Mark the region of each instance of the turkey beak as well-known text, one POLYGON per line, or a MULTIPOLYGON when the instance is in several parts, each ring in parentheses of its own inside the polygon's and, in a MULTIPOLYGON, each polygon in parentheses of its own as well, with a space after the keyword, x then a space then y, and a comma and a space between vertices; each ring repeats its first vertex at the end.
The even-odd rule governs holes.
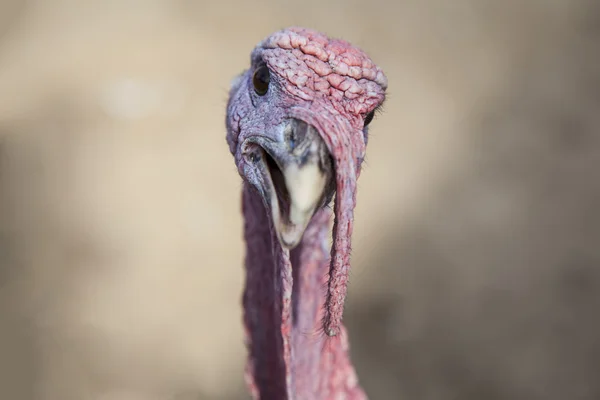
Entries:
POLYGON ((333 193, 333 162, 326 145, 315 128, 300 120, 292 119, 284 128, 283 141, 269 142, 262 145, 264 152, 263 160, 267 176, 265 180, 269 188, 265 192, 271 207, 272 218, 277 235, 281 243, 285 248, 292 249, 300 243, 304 232, 316 210, 330 201, 333 193))

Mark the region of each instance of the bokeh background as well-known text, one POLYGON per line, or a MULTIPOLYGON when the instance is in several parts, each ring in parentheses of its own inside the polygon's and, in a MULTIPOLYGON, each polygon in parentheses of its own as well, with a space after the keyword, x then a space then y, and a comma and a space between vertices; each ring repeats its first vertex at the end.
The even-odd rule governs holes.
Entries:
POLYGON ((348 40, 366 50, 389 76, 389 95, 384 112, 372 123, 367 162, 360 180, 350 292, 345 319, 351 334, 352 352, 361 381, 372 399, 600 400, 600 3, 592 0, 370 0, 238 1, 148 0, 0 0, 0 400, 223 400, 248 398, 242 380, 244 358, 240 303, 243 278, 240 197, 241 182, 225 143, 224 114, 229 81, 248 65, 251 48, 269 33, 293 24, 311 27, 348 40))

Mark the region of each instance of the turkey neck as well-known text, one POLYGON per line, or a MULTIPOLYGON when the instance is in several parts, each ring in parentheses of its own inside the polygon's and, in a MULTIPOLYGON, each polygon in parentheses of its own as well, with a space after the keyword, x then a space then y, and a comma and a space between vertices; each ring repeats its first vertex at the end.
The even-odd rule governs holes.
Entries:
POLYGON ((340 397, 355 400, 365 400, 366 396, 360 387, 348 354, 348 342, 345 327, 336 337, 327 337, 322 330, 322 323, 329 266, 329 250, 328 241, 331 211, 327 209, 320 209, 312 219, 303 236, 301 243, 290 252, 282 247, 276 237, 269 211, 254 188, 244 183, 242 202, 246 248, 246 277, 243 298, 246 343, 249 353, 245 377, 254 399, 269 400, 322 400, 340 397))

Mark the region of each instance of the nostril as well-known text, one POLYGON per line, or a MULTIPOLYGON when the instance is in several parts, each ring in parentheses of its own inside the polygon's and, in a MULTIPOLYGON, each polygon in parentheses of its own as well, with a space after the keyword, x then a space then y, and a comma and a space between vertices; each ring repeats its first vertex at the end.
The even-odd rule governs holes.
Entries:
POLYGON ((255 164, 259 162, 261 158, 261 156, 262 150, 257 146, 248 146, 243 153, 243 157, 249 162, 253 164, 255 164))
POLYGON ((253 163, 257 163, 260 159, 260 155, 254 152, 248 155, 248 159, 253 163))

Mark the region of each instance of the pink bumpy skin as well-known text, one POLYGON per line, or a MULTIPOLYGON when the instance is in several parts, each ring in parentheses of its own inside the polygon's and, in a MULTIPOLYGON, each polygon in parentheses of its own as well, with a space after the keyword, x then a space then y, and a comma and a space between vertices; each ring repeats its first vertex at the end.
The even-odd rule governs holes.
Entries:
MULTIPOLYGON (((357 182, 367 143, 367 125, 373 117, 372 113, 384 103, 387 80, 384 74, 363 51, 342 40, 332 39, 312 30, 301 28, 290 28, 275 33, 258 44, 251 54, 251 66, 233 81, 227 108, 227 141, 244 182, 243 210, 245 219, 246 257, 246 285, 244 296, 246 334, 250 355, 247 378, 255 399, 322 399, 337 398, 362 399, 366 397, 359 387, 347 354, 348 345, 342 324, 342 317, 350 264, 350 255, 357 182), (326 146, 333 163, 333 181, 335 190, 333 240, 329 261, 325 251, 327 244, 326 230, 329 222, 330 211, 325 206, 329 197, 316 209, 299 246, 290 251, 278 242, 271 211, 273 204, 269 197, 268 174, 257 160, 261 154, 256 145, 275 146, 286 140, 285 132, 291 120, 300 121, 315 129, 326 146), (269 74, 268 91, 262 93, 256 88, 255 73, 266 66, 269 74), (327 334, 330 340, 325 340, 314 331, 320 329, 327 334)), ((274 158, 285 156, 267 148, 274 158)))

